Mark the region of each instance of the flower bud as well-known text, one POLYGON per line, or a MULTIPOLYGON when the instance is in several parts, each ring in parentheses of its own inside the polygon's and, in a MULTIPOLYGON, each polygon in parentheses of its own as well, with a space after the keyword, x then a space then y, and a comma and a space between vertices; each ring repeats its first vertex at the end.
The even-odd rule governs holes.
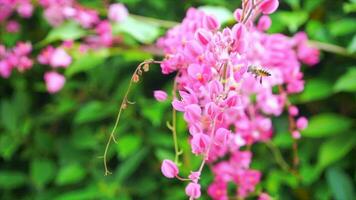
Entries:
POLYGON ((195 34, 195 38, 203 45, 207 45, 209 42, 211 38, 211 36, 210 32, 209 32, 204 29, 199 29, 195 34))
POLYGON ((178 175, 179 171, 178 168, 175 163, 170 160, 166 159, 164 160, 163 161, 161 167, 161 171, 164 176, 168 178, 173 178, 178 175))
POLYGON ((203 22, 204 26, 208 29, 211 30, 215 30, 219 29, 220 25, 219 21, 213 16, 209 15, 208 15, 204 17, 203 22))
POLYGON ((270 28, 270 27, 272 23, 272 22, 269 16, 265 15, 263 15, 259 20, 257 26, 257 27, 260 31, 264 31, 270 28))
POLYGON ((167 98, 167 93, 165 91, 159 90, 155 90, 154 92, 154 96, 156 100, 161 102, 166 100, 167 98))
POLYGON ((234 17, 236 21, 240 22, 241 20, 242 13, 242 9, 239 8, 235 10, 233 14, 234 17))
POLYGON ((189 183, 185 189, 186 194, 187 194, 190 198, 195 199, 199 198, 201 195, 201 188, 200 184, 191 182, 192 183, 189 183))
POLYGON ((230 131, 224 128, 219 128, 216 132, 215 138, 214 141, 215 144, 220 146, 224 146, 226 143, 228 139, 230 132, 230 131))
POLYGON ((308 126, 308 122, 307 118, 303 117, 301 117, 297 119, 296 125, 299 130, 303 130, 308 126))
POLYGON ((299 131, 296 130, 292 132, 292 137, 295 139, 300 139, 301 135, 299 131))
POLYGON ((289 115, 293 116, 297 116, 299 112, 298 108, 295 106, 290 106, 288 109, 289 115))
POLYGON ((279 1, 277 0, 264 0, 261 4, 259 8, 260 8, 261 12, 264 14, 270 14, 274 12, 275 12, 279 5, 279 1))

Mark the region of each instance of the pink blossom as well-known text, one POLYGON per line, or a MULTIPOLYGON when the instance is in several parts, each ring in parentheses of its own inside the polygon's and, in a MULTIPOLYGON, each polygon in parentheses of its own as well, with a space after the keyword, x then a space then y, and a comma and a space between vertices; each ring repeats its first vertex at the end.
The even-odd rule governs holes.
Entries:
POLYGON ((54 94, 52 93, 56 93, 61 90, 64 85, 65 81, 65 77, 62 75, 56 72, 46 72, 44 76, 44 78, 47 89, 48 92, 54 94))
POLYGON ((216 145, 218 145, 222 146, 226 145, 226 143, 230 134, 230 131, 224 128, 220 128, 216 131, 215 140, 216 141, 214 141, 216 145))
POLYGON ((206 28, 210 30, 215 30, 219 29, 220 25, 220 24, 217 19, 213 16, 209 15, 206 15, 203 19, 203 23, 206 28))
POLYGON ((308 126, 308 122, 307 118, 303 117, 299 117, 297 120, 296 125, 299 130, 303 130, 308 126))
POLYGON ((201 188, 200 184, 192 182, 191 182, 186 186, 185 190, 186 196, 187 194, 190 198, 191 199, 196 199, 200 197, 201 195, 201 188))
POLYGON ((12 69, 10 65, 4 60, 5 61, 0 61, 0 76, 2 76, 4 78, 8 78, 11 74, 12 69))
POLYGON ((191 139, 192 152, 195 154, 201 154, 206 152, 208 148, 210 142, 210 138, 206 134, 200 133, 196 134, 194 134, 192 140, 191 139))
POLYGON ((269 16, 265 15, 263 15, 259 20, 257 26, 257 27, 260 31, 264 31, 268 29, 269 29, 270 25, 271 27, 272 22, 269 16))
POLYGON ((6 24, 6 31, 10 33, 16 33, 18 32, 20 28, 20 25, 17 21, 11 20, 6 24))
POLYGON ((262 13, 265 14, 270 14, 274 12, 275 12, 279 5, 279 1, 277 0, 263 0, 263 1, 260 5, 259 7, 262 13))
POLYGON ((298 108, 295 106, 290 106, 288 109, 289 115, 293 116, 297 116, 299 112, 298 108))
POLYGON ((239 22, 241 21, 242 11, 243 10, 239 8, 235 10, 233 14, 236 21, 239 22))
POLYGON ((301 137, 301 135, 299 131, 296 130, 292 132, 292 137, 295 139, 300 139, 301 137))
POLYGON ((272 198, 266 193, 261 193, 258 198, 258 200, 272 200, 272 198))
POLYGON ((128 16, 128 11, 126 7, 123 4, 117 3, 113 4, 111 4, 109 8, 108 14, 108 18, 113 21, 117 22, 121 22, 125 20, 128 16))
POLYGON ((192 182, 197 183, 198 183, 198 181, 200 177, 201 173, 198 171, 194 172, 191 172, 189 176, 188 177, 192 182))
POLYGON ((178 168, 175 163, 170 160, 166 159, 164 160, 163 161, 161 167, 161 171, 164 176, 168 178, 173 178, 177 176, 179 172, 178 168))
POLYGON ((60 48, 56 48, 53 52, 51 58, 50 57, 49 63, 51 66, 55 68, 59 67, 63 67, 65 68, 69 66, 67 65, 70 65, 72 61, 72 58, 68 55, 64 49, 60 48))
POLYGON ((17 11, 21 17, 26 18, 28 18, 32 16, 33 8, 32 4, 29 2, 25 2, 27 3, 20 3, 17 9, 17 11))
POLYGON ((37 59, 40 64, 44 64, 45 65, 49 64, 52 57, 52 55, 55 49, 51 46, 47 46, 46 48, 42 49, 41 53, 38 55, 37 59))
POLYGON ((154 96, 156 100, 161 102, 166 100, 167 98, 167 93, 165 91, 159 90, 155 90, 154 92, 154 96))

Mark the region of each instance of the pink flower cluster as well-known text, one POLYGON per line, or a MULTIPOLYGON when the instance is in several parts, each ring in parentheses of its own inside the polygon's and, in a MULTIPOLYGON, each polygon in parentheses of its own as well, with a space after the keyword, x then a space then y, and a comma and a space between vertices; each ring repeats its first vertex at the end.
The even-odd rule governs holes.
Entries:
POLYGON ((32 49, 32 45, 29 43, 20 42, 16 44, 16 46, 11 49, 6 49, 5 46, 4 46, 0 44, 0 76, 4 78, 8 78, 11 74, 12 70, 16 68, 19 72, 23 72, 29 69, 33 66, 33 62, 29 57, 29 55, 32 49))
MULTIPOLYGON (((78 50, 82 53, 91 49, 95 49, 112 46, 115 41, 121 41, 120 37, 119 39, 113 37, 111 23, 116 23, 124 21, 128 16, 128 12, 126 8, 123 4, 116 3, 109 6, 107 19, 100 19, 98 12, 96 10, 90 9, 84 7, 74 0, 39 0, 38 5, 44 10, 43 15, 50 25, 55 26, 59 26, 65 21, 73 21, 81 25, 83 28, 92 30, 93 34, 82 38, 78 50)), ((0 76, 7 79, 11 74, 12 70, 15 68, 22 72, 32 67, 34 61, 30 59, 31 47, 30 43, 19 42, 13 49, 6 49, 4 45, 0 45, 0 76)), ((0 24, 5 24, 5 31, 12 33, 20 31, 20 26, 18 22, 11 18, 16 11, 22 18, 31 18, 35 6, 28 0, 2 0, 0 4, 0 24)), ((73 41, 64 41, 62 45, 56 48, 50 45, 42 49, 37 58, 38 63, 44 65, 48 65, 54 69, 63 68, 67 68, 72 62, 72 58, 68 52, 74 48, 73 41)), ((60 73, 55 71, 45 72, 44 78, 48 92, 55 93, 63 88, 65 81, 65 77, 60 73)))
MULTIPOLYGON (((261 177, 260 172, 248 168, 251 158, 251 152, 241 150, 257 142, 263 142, 271 139, 273 132, 271 117, 281 115, 286 107, 295 108, 288 100, 288 95, 300 92, 304 89, 303 75, 301 71, 301 61, 307 64, 316 64, 318 60, 318 50, 308 46, 306 34, 300 33, 291 38, 281 34, 268 34, 264 32, 272 24, 268 15, 263 15, 258 18, 261 13, 270 14, 278 8, 278 0, 270 0, 252 1, 244 0, 243 5, 244 9, 237 9, 234 14, 237 23, 233 26, 221 29, 220 24, 215 17, 193 8, 189 9, 185 18, 181 24, 169 30, 165 37, 159 39, 158 46, 164 49, 166 56, 161 65, 163 74, 176 73, 176 81, 180 98, 172 100, 172 106, 176 110, 184 113, 184 118, 189 128, 191 149, 194 154, 203 157, 202 165, 197 172, 200 176, 201 171, 206 162, 210 163, 215 177, 214 181, 207 191, 213 199, 227 199, 227 183, 234 182, 238 188, 237 197, 245 197, 254 190, 261 177), (279 92, 274 92, 273 88, 279 88, 279 92), (220 160, 229 156, 228 161, 220 160)), ((198 198, 200 194, 199 176, 194 179, 188 178, 190 182, 186 189, 186 194, 192 199, 198 198)), ((305 128, 307 122, 306 118, 302 117, 294 130, 305 128)), ((176 173, 174 177, 180 178, 176 173)))

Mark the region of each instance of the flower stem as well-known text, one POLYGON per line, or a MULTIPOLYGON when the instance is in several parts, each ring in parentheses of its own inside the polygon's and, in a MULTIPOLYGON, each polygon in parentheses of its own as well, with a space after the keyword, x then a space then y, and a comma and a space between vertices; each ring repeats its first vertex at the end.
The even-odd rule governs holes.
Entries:
POLYGON ((131 77, 129 85, 126 91, 123 99, 121 103, 119 111, 113 128, 111 132, 107 143, 105 149, 103 156, 103 160, 105 171, 105 175, 107 175, 111 174, 110 170, 108 169, 107 162, 107 154, 111 143, 113 140, 116 144, 117 143, 117 139, 115 139, 115 135, 114 135, 119 123, 121 115, 124 109, 127 108, 128 104, 133 104, 133 102, 131 102, 128 100, 128 96, 132 86, 132 84, 138 82, 138 77, 142 72, 142 66, 147 65, 159 62, 158 61, 151 60, 147 60, 139 64, 138 66, 131 77))

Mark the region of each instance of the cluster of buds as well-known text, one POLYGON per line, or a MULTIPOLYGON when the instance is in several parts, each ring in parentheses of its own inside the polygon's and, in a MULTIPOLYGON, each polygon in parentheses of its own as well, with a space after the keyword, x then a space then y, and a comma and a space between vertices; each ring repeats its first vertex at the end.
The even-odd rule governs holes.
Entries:
MULTIPOLYGON (((192 199, 197 199, 201 196, 199 181, 201 172, 206 163, 210 164, 215 177, 208 189, 208 194, 214 199, 220 200, 228 199, 227 186, 229 182, 235 183, 237 187, 236 197, 244 198, 254 191, 261 178, 261 173, 250 168, 251 157, 250 146, 257 142, 265 142, 271 139, 273 135, 273 129, 271 117, 281 115, 285 108, 289 107, 288 95, 300 92, 304 89, 303 75, 301 71, 301 62, 312 65, 317 63, 319 51, 308 46, 306 34, 300 33, 291 38, 281 34, 268 34, 264 32, 270 27, 271 21, 268 15, 276 10, 279 4, 278 0, 243 0, 241 9, 236 9, 234 16, 237 23, 231 27, 222 28, 218 20, 213 16, 191 7, 181 24, 169 30, 167 34, 158 41, 158 46, 164 49, 166 56, 161 65, 163 74, 176 73, 176 85, 180 98, 175 98, 172 102, 173 109, 184 113, 184 119, 187 123, 189 128, 189 142, 191 146, 192 153, 203 158, 199 169, 191 173, 188 178, 181 178, 178 174, 178 169, 173 161, 165 160, 162 164, 162 172, 166 177, 189 181, 185 193, 192 199), (283 89, 278 93, 273 92, 275 87, 283 89), (228 158, 227 162, 222 158, 228 158)), ((304 129, 307 123, 306 117, 298 118, 298 129, 304 129)), ((266 199, 267 194, 261 193, 261 199, 266 199)))

